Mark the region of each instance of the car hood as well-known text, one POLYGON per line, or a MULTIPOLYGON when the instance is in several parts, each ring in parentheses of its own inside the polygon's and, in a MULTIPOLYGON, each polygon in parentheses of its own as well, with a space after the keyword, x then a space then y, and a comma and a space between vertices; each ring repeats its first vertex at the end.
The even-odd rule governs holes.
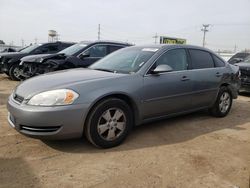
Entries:
POLYGON ((242 62, 243 63, 236 63, 235 65, 240 67, 240 69, 246 69, 250 70, 250 63, 246 63, 242 62))
POLYGON ((28 62, 43 62, 45 60, 59 56, 63 56, 65 54, 39 54, 37 55, 33 55, 27 56, 22 58, 21 61, 28 62))
POLYGON ((17 52, 10 52, 6 53, 0 53, 1 58, 2 57, 9 58, 19 58, 23 57, 27 55, 27 53, 17 52))
POLYGON ((65 88, 69 88, 74 85, 80 83, 85 84, 93 81, 120 77, 125 75, 123 74, 119 74, 89 69, 79 68, 81 69, 75 69, 60 71, 59 72, 46 74, 29 79, 25 81, 18 86, 15 91, 16 94, 21 96, 27 99, 31 98, 34 95, 41 92, 50 90, 55 89, 65 88))

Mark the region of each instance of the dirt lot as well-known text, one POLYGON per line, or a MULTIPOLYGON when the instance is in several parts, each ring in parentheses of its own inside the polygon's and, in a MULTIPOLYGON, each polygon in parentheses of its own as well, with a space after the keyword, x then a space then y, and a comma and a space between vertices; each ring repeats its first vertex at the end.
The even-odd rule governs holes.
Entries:
POLYGON ((149 124, 135 128, 126 141, 120 146, 112 149, 102 150, 94 148, 83 139, 63 141, 50 141, 45 142, 25 137, 10 128, 6 120, 7 112, 5 104, 8 96, 12 90, 19 82, 9 81, 7 77, 0 75, 0 187, 98 187, 165 187, 169 188, 190 187, 219 187, 232 188, 234 187, 249 188, 250 160, 250 95, 241 96, 235 101, 231 112, 226 118, 220 119, 211 117, 205 112, 200 112, 155 123, 149 124))

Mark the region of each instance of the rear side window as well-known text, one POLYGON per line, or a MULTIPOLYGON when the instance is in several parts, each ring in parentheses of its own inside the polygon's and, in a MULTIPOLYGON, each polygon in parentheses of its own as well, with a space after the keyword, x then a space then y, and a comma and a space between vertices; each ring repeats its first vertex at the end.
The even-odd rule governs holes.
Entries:
POLYGON ((52 45, 47 47, 49 52, 55 52, 59 50, 58 45, 52 45))
POLYGON ((187 70, 188 68, 188 62, 186 53, 185 49, 176 49, 168 51, 159 58, 156 62, 153 68, 157 67, 158 65, 165 64, 169 66, 174 70, 172 71, 176 71, 187 70))
POLYGON ((189 50, 192 62, 192 65, 193 69, 197 69, 212 68, 214 67, 214 63, 212 57, 209 52, 204 51, 200 50, 189 50))
POLYGON ((214 62, 216 67, 224 67, 225 65, 225 64, 222 60, 217 57, 218 56, 213 55, 214 62))

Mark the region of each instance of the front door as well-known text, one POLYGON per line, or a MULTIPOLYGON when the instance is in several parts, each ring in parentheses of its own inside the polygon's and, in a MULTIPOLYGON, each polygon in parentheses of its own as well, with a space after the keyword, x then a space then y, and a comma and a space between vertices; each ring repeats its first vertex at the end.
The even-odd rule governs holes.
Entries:
POLYGON ((189 64, 186 51, 185 49, 174 49, 166 52, 162 55, 158 59, 149 71, 144 77, 143 98, 143 113, 144 119, 157 116, 161 116, 168 115, 174 113, 183 112, 188 110, 191 106, 192 80, 192 75, 189 70, 189 64), (170 66, 174 71, 164 73, 157 75, 149 73, 156 67, 162 64, 166 64, 170 66))
POLYGON ((80 54, 79 57, 80 62, 81 60, 80 65, 82 67, 87 67, 95 62, 99 60, 108 54, 107 45, 95 45, 91 47, 83 52, 81 56, 80 54), (83 56, 87 55, 86 56, 86 57, 83 56), (82 56, 82 59, 81 57, 82 56))

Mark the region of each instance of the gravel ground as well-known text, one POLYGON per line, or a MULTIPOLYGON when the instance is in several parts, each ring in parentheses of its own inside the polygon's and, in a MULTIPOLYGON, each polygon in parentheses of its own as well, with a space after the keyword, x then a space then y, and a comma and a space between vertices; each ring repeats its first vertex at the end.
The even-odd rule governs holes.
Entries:
POLYGON ((250 156, 250 95, 240 96, 234 103, 231 112, 227 117, 220 119, 211 117, 204 111, 136 127, 122 145, 118 147, 104 150, 94 148, 84 139, 61 141, 44 141, 28 138, 18 133, 9 126, 6 119, 7 115, 6 103, 8 95, 19 82, 10 81, 6 76, 0 75, 0 187, 94 187, 140 187, 193 188, 198 187, 249 188, 250 156))

